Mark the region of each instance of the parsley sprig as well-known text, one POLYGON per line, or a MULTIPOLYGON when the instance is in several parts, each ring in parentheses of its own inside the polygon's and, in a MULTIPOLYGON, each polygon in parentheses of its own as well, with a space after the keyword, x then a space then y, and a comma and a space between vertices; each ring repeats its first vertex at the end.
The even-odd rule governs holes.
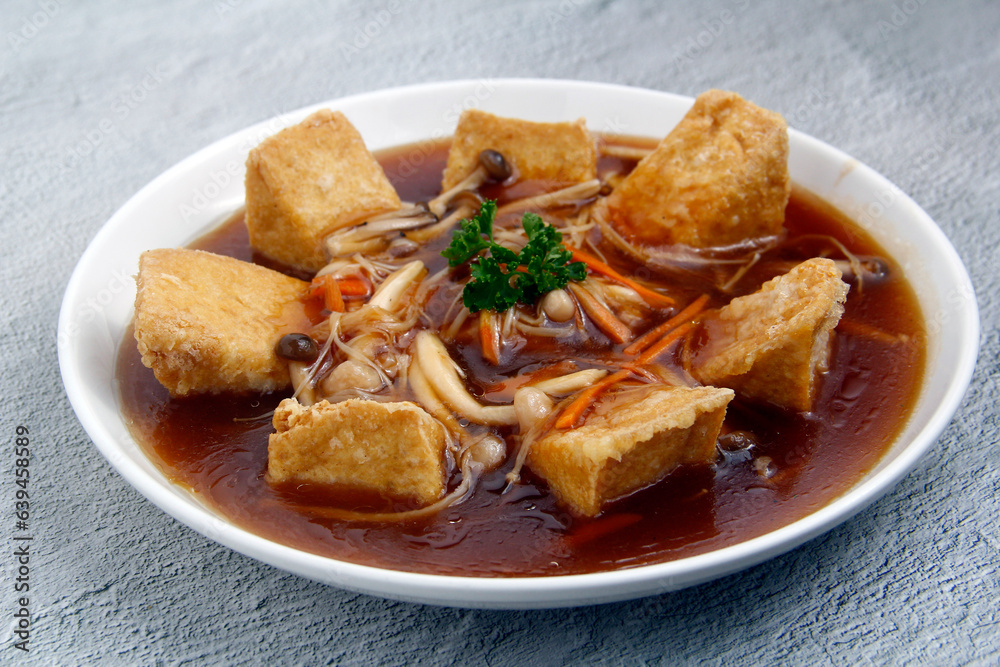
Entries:
POLYGON ((581 262, 571 262, 572 254, 562 244, 562 233, 533 213, 525 213, 521 222, 529 242, 518 253, 493 242, 493 225, 497 208, 496 200, 485 200, 476 216, 460 221, 460 228, 454 231, 451 243, 442 253, 452 268, 471 261, 471 278, 463 290, 463 303, 472 313, 482 310, 505 311, 516 303, 532 304, 549 291, 565 287, 570 280, 583 280, 586 276, 586 265, 581 262))

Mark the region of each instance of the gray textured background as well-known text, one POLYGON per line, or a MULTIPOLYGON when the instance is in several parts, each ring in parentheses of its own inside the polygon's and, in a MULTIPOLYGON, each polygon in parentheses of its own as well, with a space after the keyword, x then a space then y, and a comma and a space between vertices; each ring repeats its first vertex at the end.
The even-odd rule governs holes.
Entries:
POLYGON ((46 0, 5 0, 0 7, 0 246, 4 323, 0 376, 3 404, 0 492, 0 569, 0 664, 353 664, 357 663, 568 664, 995 664, 1000 661, 998 483, 998 324, 1000 9, 996 3, 939 1, 766 3, 753 0, 711 2, 410 2, 336 3, 247 0, 105 3, 46 0), (418 82, 498 76, 556 77, 621 83, 692 95, 711 87, 727 88, 785 114, 791 125, 848 152, 887 176, 926 209, 950 237, 973 274, 985 331, 979 367, 964 406, 928 458, 891 493, 848 523, 784 556, 721 580, 677 593, 601 607, 535 612, 467 611, 389 602, 317 585, 231 552, 167 517, 119 478, 83 433, 61 389, 54 346, 57 311, 72 267, 100 226, 138 189, 181 158, 235 130, 285 111, 341 95, 418 82), (28 424, 33 434, 33 635, 28 656, 12 648, 9 626, 12 611, 13 433, 16 424, 28 424))

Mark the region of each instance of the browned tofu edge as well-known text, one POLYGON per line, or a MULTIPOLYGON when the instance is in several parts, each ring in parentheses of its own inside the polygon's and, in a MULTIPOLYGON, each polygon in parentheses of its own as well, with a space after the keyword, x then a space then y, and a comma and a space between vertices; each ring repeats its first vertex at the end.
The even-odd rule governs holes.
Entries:
POLYGON ((290 381, 286 362, 274 354, 274 345, 282 334, 309 326, 300 297, 309 284, 264 267, 204 251, 187 249, 159 249, 145 252, 140 257, 135 304, 134 335, 143 364, 152 369, 157 380, 175 396, 202 393, 270 391, 287 387, 290 381))
POLYGON ((517 172, 520 178, 551 182, 554 186, 571 184, 596 178, 597 160, 596 143, 582 118, 572 122, 539 122, 498 116, 478 109, 469 109, 462 113, 449 151, 447 163, 442 179, 442 189, 447 190, 462 181, 479 165, 478 157, 481 150, 491 149, 500 151, 517 172))
POLYGON ((326 264, 326 256, 323 239, 334 231, 379 214, 398 209, 401 201, 382 168, 365 144, 359 132, 341 112, 324 109, 266 139, 249 152, 245 179, 246 199, 246 221, 252 246, 264 254, 292 267, 315 272, 326 264))
POLYGON ((702 383, 730 387, 742 397, 800 411, 810 411, 815 395, 818 375, 827 368, 833 331, 842 316, 849 287, 842 279, 842 273, 833 261, 825 258, 814 258, 801 263, 790 271, 767 282, 755 293, 734 299, 702 324, 709 339, 703 354, 695 358, 691 373, 702 383), (767 307, 778 303, 779 312, 768 312, 767 307))
POLYGON ((665 387, 653 389, 647 397, 601 416, 593 417, 576 429, 551 433, 533 444, 528 455, 528 466, 545 479, 555 496, 577 514, 591 517, 598 515, 605 504, 659 481, 681 464, 705 463, 714 460, 716 440, 729 402, 735 394, 729 389, 709 387, 665 387))
POLYGON ((385 403, 359 398, 331 404, 324 400, 306 408, 293 399, 286 399, 275 409, 273 424, 276 430, 268 440, 268 479, 272 484, 292 481, 334 485, 380 493, 389 498, 413 499, 425 506, 444 496, 446 480, 446 433, 440 423, 419 406, 410 402, 385 403))
POLYGON ((600 205, 601 215, 628 239, 647 245, 683 244, 694 247, 725 246, 780 233, 791 188, 788 170, 788 127, 780 114, 757 106, 732 92, 713 89, 699 95, 690 110, 650 155, 646 156, 600 205))

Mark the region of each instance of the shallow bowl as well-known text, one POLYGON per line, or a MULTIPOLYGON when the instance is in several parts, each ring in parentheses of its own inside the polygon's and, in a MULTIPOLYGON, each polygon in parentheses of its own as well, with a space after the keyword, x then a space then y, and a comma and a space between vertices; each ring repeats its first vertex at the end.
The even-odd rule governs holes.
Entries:
POLYGON ((790 130, 790 168, 793 180, 845 212, 873 236, 902 267, 918 297, 927 326, 927 365, 919 397, 907 424, 880 462, 843 495, 806 517, 760 537, 694 557, 618 571, 551 577, 483 578, 427 575, 374 568, 314 555, 264 539, 231 523, 167 478, 144 454, 123 422, 115 376, 117 349, 132 318, 138 257, 143 250, 186 245, 227 218, 242 205, 244 164, 248 150, 270 135, 321 108, 339 109, 354 123, 372 151, 451 135, 462 109, 477 107, 497 114, 539 121, 572 120, 583 116, 595 131, 660 138, 669 132, 694 101, 690 98, 648 90, 588 82, 541 80, 477 80, 410 86, 328 101, 265 121, 218 141, 171 168, 136 194, 103 226, 81 258, 69 282, 61 309, 58 331, 59 362, 66 391, 80 421, 100 451, 128 482, 169 515, 221 544, 289 572, 347 589, 400 600, 469 607, 514 608, 554 607, 609 602, 673 591, 741 570, 789 550, 843 522, 884 494, 917 464, 948 424, 967 389, 976 360, 979 334, 978 310, 968 274, 947 238, 925 212, 888 180, 849 156, 809 136, 790 130))

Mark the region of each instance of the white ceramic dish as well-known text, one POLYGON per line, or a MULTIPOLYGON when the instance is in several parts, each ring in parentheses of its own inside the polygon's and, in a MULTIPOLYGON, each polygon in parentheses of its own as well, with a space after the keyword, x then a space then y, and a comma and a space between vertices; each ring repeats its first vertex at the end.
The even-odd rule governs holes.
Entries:
POLYGON ((318 104, 240 131, 204 149, 165 172, 128 201, 99 232, 74 270, 64 297, 58 329, 59 362, 66 391, 80 421, 103 455, 133 486, 170 515, 217 542, 282 569, 338 587, 401 600, 470 607, 521 608, 569 606, 623 600, 679 589, 743 569, 786 551, 848 519, 890 489, 934 443, 955 412, 968 385, 975 364, 979 337, 978 311, 968 274, 951 245, 927 214, 890 182, 850 157, 813 138, 791 131, 790 165, 793 180, 850 214, 901 264, 918 295, 928 324, 928 351, 924 385, 910 421, 883 460, 847 493, 809 516, 761 537, 691 558, 614 572, 556 577, 472 578, 405 573, 336 561, 274 543, 239 528, 201 504, 195 496, 172 484, 144 455, 122 422, 114 372, 117 348, 131 319, 138 254, 147 249, 185 245, 222 221, 243 203, 243 165, 248 150, 266 137, 322 107, 343 110, 373 150, 451 134, 461 110, 474 106, 502 115, 541 121, 586 119, 593 130, 660 138, 666 134, 688 109, 692 99, 653 91, 585 82, 538 80, 482 80, 420 85, 365 94, 318 104))

